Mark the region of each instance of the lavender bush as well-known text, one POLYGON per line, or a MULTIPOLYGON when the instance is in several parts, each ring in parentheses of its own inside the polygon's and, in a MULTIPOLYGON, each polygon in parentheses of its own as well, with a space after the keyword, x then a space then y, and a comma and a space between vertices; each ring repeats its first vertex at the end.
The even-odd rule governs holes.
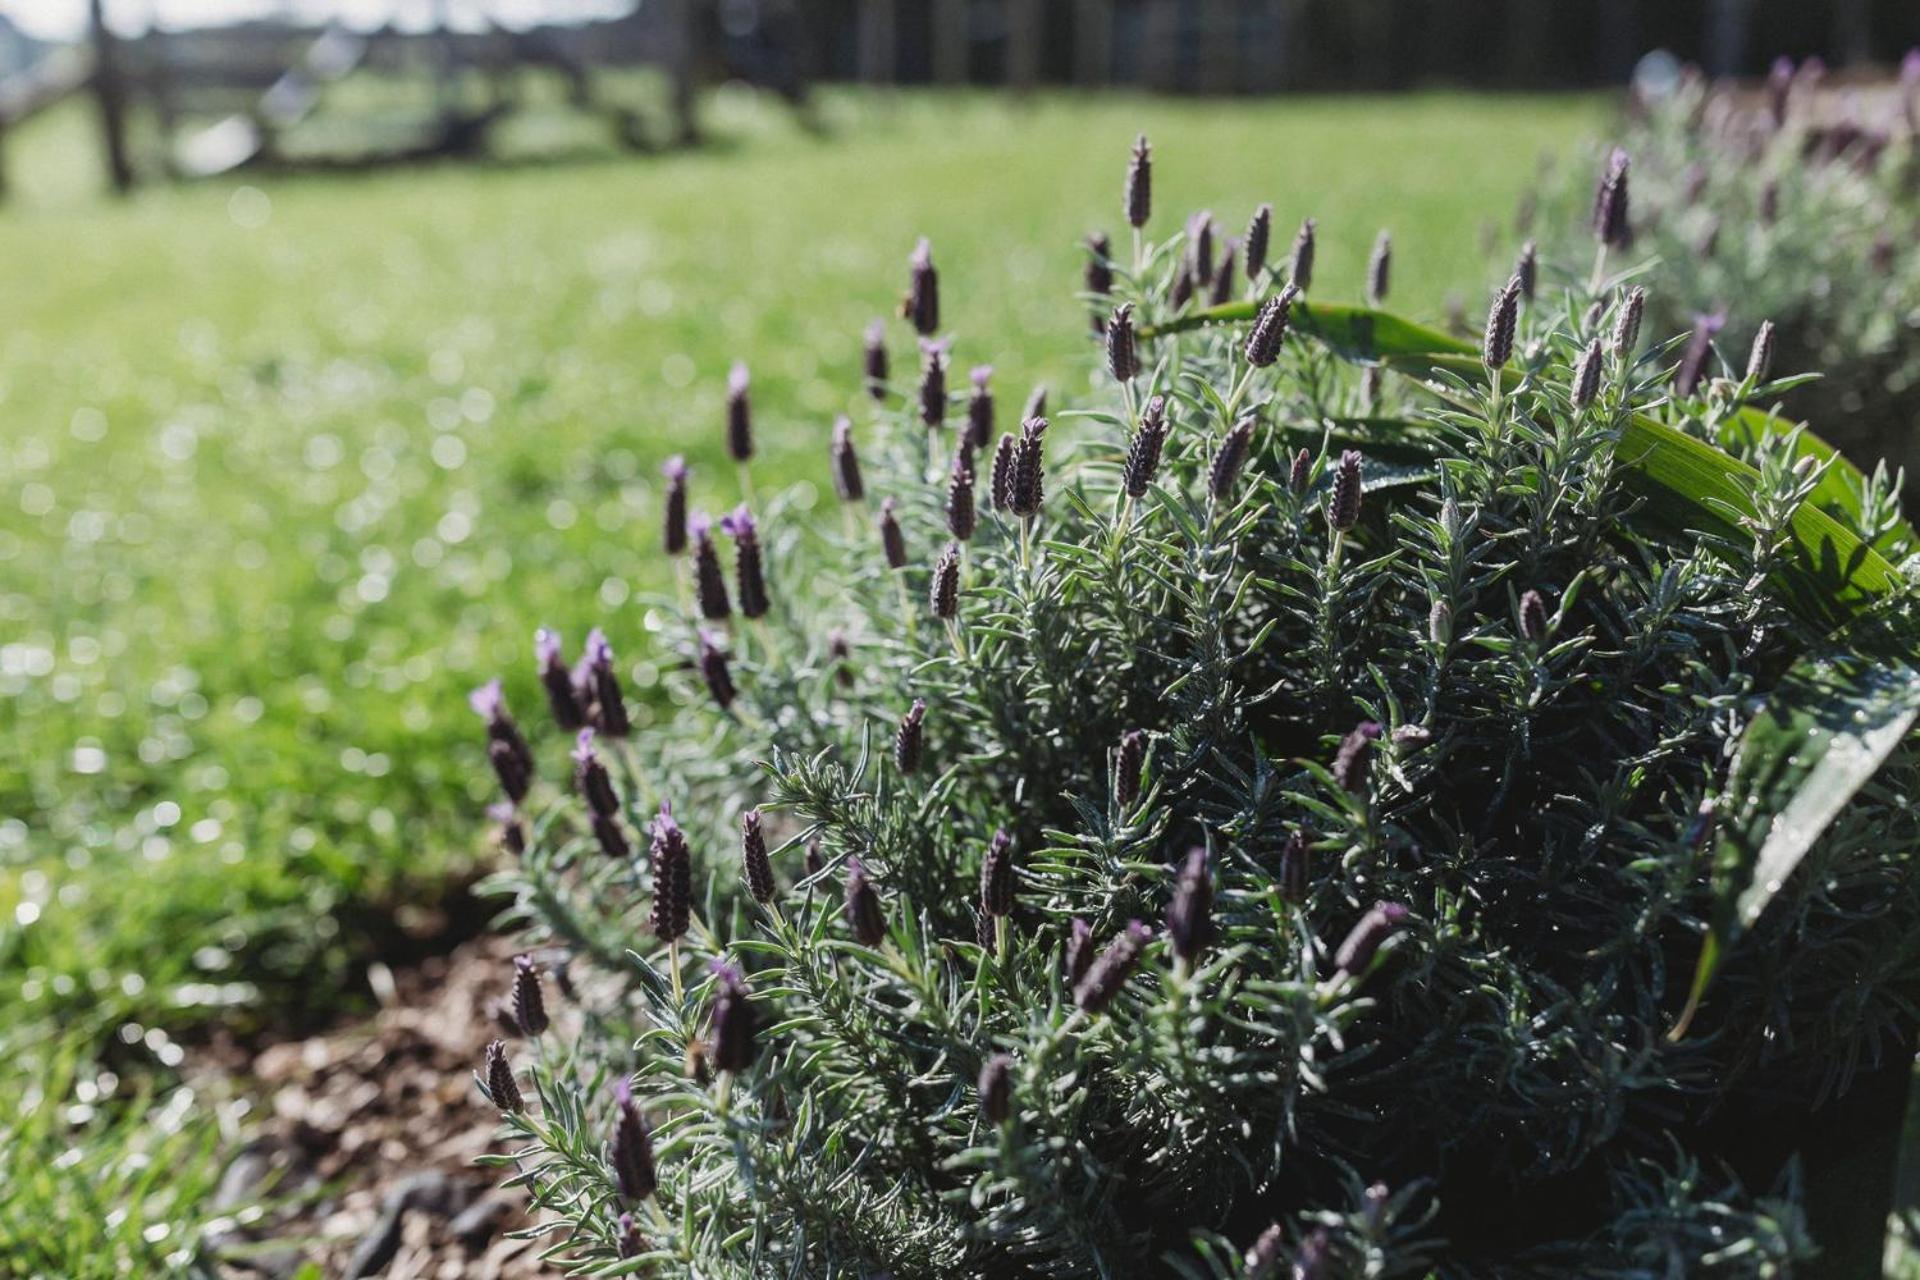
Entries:
MULTIPOLYGON (((1835 443, 1869 461, 1885 456, 1920 479, 1920 249, 1920 50, 1908 56, 1897 83, 1865 89, 1828 89, 1818 63, 1778 62, 1761 88, 1713 82, 1689 73, 1669 95, 1637 101, 1619 143, 1631 160, 1632 214, 1622 260, 1643 264, 1655 333, 1688 332, 1702 322, 1730 366, 1741 368, 1763 324, 1772 324, 1777 367, 1822 376, 1782 397, 1786 413, 1812 422, 1835 443)), ((1548 224, 1539 229, 1566 278, 1584 285, 1592 248, 1570 213, 1588 198, 1596 166, 1582 156, 1558 167, 1541 207, 1548 224)))
MULTIPOLYGON (((968 344, 943 331, 934 247, 915 249, 896 353, 881 332, 847 380, 852 421, 820 426, 820 485, 841 508, 818 520, 783 493, 731 516, 733 567, 687 499, 712 479, 669 470, 667 539, 680 592, 644 605, 672 704, 631 734, 613 652, 641 637, 640 616, 611 617, 576 668, 543 636, 537 671, 557 726, 523 733, 496 687, 477 696, 508 797, 509 918, 537 963, 512 974, 523 1034, 481 1066, 504 1126, 499 1164, 550 1215, 555 1251, 590 1274, 683 1276, 1771 1276, 1833 1245, 1799 1164, 1740 1140, 1751 1099, 1840 1097, 1911 1045, 1920 894, 1905 857, 1919 835, 1913 758, 1891 747, 1742 935, 1721 931, 1728 832, 1755 820, 1734 759, 1799 661, 1836 645, 1794 552, 1813 491, 1846 488, 1830 547, 1872 540, 1893 563, 1911 549, 1889 486, 1810 460, 1792 432, 1746 436, 1742 463, 1690 441, 1763 392, 1765 373, 1674 384, 1670 346, 1640 343, 1642 298, 1607 280, 1558 304, 1517 277, 1496 293, 1480 352, 1431 359, 1416 379, 1382 353, 1406 323, 1320 304, 1309 222, 1284 262, 1266 254, 1263 214, 1220 303, 1209 218, 1158 241, 1144 138, 1124 191, 1130 248, 1097 236, 1088 294, 1103 371, 1083 403, 995 424, 986 369, 959 388, 944 371, 968 344), (1708 537, 1650 497, 1648 462, 1622 442, 1657 428, 1702 472, 1740 477, 1738 512, 1708 537), (1725 953, 1693 1010, 1688 983, 1710 929, 1725 953)), ((1365 289, 1386 294, 1388 247, 1382 239, 1365 289)), ((1905 590, 1886 579, 1877 613, 1898 612, 1905 590)))

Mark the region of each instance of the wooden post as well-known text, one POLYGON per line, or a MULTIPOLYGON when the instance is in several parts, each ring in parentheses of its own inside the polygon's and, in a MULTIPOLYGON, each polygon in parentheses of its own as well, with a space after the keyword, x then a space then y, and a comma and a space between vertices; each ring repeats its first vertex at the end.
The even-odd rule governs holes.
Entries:
POLYGON ((1141 83, 1155 91, 1170 92, 1180 88, 1179 35, 1182 7, 1179 0, 1147 0, 1141 40, 1141 64, 1137 74, 1141 83))
POLYGON ((1073 71, 1075 83, 1085 86, 1102 86, 1108 82, 1112 74, 1112 0, 1076 0, 1074 19, 1074 37, 1075 41, 1073 71))
POLYGON ((668 7, 669 50, 668 54, 677 145, 690 146, 698 143, 700 136, 697 107, 698 45, 696 29, 695 0, 666 0, 668 7))
POLYGON ((1044 30, 1044 0, 1006 0, 1008 41, 1007 62, 1007 81, 1017 94, 1030 92, 1038 83, 1044 30))
POLYGON ((1253 55, 1246 86, 1254 92, 1276 92, 1293 86, 1296 65, 1295 37, 1297 30, 1297 0, 1263 0, 1259 6, 1260 36, 1253 44, 1253 55))
POLYGON ((969 0, 933 0, 930 35, 933 81, 944 86, 956 86, 968 83, 970 67, 970 49, 969 0))
POLYGON ((94 60, 92 81, 99 113, 110 180, 114 191, 121 195, 131 191, 135 178, 128 151, 126 132, 126 85, 116 36, 108 29, 104 13, 104 0, 89 0, 89 13, 94 60))
POLYGON ((1198 12, 1198 62, 1196 85, 1200 92, 1207 94, 1232 94, 1238 87, 1238 67, 1242 45, 1238 35, 1238 5, 1235 0, 1201 0, 1198 12))
POLYGON ((861 80, 871 84, 890 84, 895 80, 897 30, 894 0, 861 0, 858 21, 859 71, 861 80))

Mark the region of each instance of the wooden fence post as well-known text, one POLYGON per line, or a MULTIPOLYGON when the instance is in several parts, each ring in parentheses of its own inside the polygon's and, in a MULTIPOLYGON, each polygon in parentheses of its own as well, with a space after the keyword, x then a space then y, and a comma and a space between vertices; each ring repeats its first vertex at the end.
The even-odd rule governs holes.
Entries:
POLYGON ((1073 77, 1076 83, 1085 86, 1105 86, 1112 74, 1112 0, 1076 0, 1074 16, 1074 41, 1073 77))
POLYGON ((930 35, 932 72, 934 81, 942 86, 959 86, 968 82, 970 69, 970 0, 933 0, 930 35))
POLYGON ((115 193, 125 194, 132 190, 135 178, 128 151, 126 132, 126 85, 123 67, 119 58, 118 38, 108 29, 104 13, 104 0, 89 0, 89 15, 94 56, 93 85, 99 113, 110 180, 115 193))
POLYGON ((895 80, 897 31, 894 0, 861 0, 858 19, 859 71, 860 79, 871 84, 890 84, 895 80))
POLYGON ((1041 58, 1041 47, 1044 34, 1044 9, 1046 0, 1005 0, 1007 12, 1008 47, 1007 54, 1007 82, 1018 93, 1029 93, 1038 83, 1041 58))

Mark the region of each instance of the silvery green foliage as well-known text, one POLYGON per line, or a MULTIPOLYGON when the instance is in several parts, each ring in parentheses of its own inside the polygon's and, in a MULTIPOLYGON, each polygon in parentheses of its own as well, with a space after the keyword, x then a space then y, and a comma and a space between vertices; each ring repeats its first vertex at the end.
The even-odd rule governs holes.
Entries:
MULTIPOLYGON (((1664 98, 1639 102, 1615 141, 1632 157, 1633 242, 1611 256, 1610 266, 1644 265, 1637 279, 1648 291, 1650 333, 1662 336, 1690 329, 1697 314, 1726 314, 1716 345, 1735 369, 1743 368, 1758 329, 1770 319, 1776 327, 1774 370, 1822 377, 1781 397, 1783 409, 1866 463, 1884 456, 1920 479, 1920 450, 1912 428, 1920 411, 1920 79, 1863 93, 1822 87, 1817 73, 1781 65, 1767 94, 1691 76, 1664 98)), ((1578 215, 1601 172, 1605 149, 1565 156, 1547 180, 1542 230, 1554 262, 1584 283, 1596 246, 1578 215)))
MULTIPOLYGON (((1249 368, 1244 325, 1142 341, 1138 377, 1103 381, 1047 429, 1042 508, 1031 521, 983 507, 949 623, 928 610, 928 579, 946 543, 950 436, 928 449, 915 394, 896 389, 856 422, 869 499, 813 514, 779 494, 758 513, 771 609, 762 624, 730 623, 733 702, 717 708, 698 672, 702 625, 689 591, 646 603, 669 696, 627 741, 604 743, 635 856, 608 859, 558 770, 559 731, 544 735, 526 849, 495 883, 529 948, 565 948, 580 999, 518 1053, 528 1107, 505 1117, 500 1165, 552 1216, 555 1250, 595 1274, 954 1277, 1671 1275, 1771 1275, 1810 1249, 1791 1186, 1749 1191, 1690 1133, 1746 1088, 1837 1089, 1909 1020, 1920 898, 1897 854, 1920 838, 1904 756, 1852 805, 1730 962, 1690 1037, 1667 1041, 1713 897, 1700 817, 1768 680, 1817 641, 1767 586, 1767 560, 1812 478, 1777 441, 1753 446, 1764 484, 1747 542, 1709 542, 1644 520, 1610 447, 1630 407, 1696 426, 1727 408, 1725 384, 1675 404, 1662 354, 1610 355, 1592 400, 1575 407, 1575 363, 1614 320, 1615 295, 1521 311, 1514 373, 1496 399, 1462 381, 1437 395, 1392 381, 1380 406, 1363 392, 1364 372, 1292 332, 1270 366, 1249 368), (694 851, 692 928, 671 950, 650 936, 646 828, 665 799, 694 851), (659 1190, 645 1205, 621 1201, 605 1155, 622 1078, 652 1124, 659 1190), (719 958, 743 971, 759 1042, 748 1070, 715 1073, 705 1046, 719 958), (1210 876, 1210 928, 1177 960, 1161 928, 1183 864, 1210 876), (1122 470, 1141 411, 1157 395, 1169 422, 1156 480, 1130 499, 1122 470), (755 903, 742 876, 741 813, 757 807, 779 884, 771 904, 755 903), (885 938, 862 946, 849 927, 842 883, 854 859, 877 891, 885 938), (1003 829, 1015 864, 1010 914, 980 913, 981 859, 1003 829), (983 1116, 976 1084, 993 1054, 1012 1059, 1005 1121, 983 1116), (1115 799, 1114 749, 1133 730, 1148 734, 1136 795, 1115 799), (1217 494, 1208 477, 1229 430, 1255 423, 1236 482, 1217 494), (1331 520, 1325 506, 1348 449, 1361 459, 1358 508, 1331 520), (916 771, 895 767, 894 734, 916 699, 926 707, 916 771), (890 570, 874 522, 880 500, 895 499, 908 566, 890 570), (623 1258, 623 1212, 646 1244, 623 1258)), ((1179 236, 1115 266, 1114 292, 1145 326, 1164 318, 1187 251, 1179 236)), ((623 654, 641 639, 637 613, 604 622, 623 654)))

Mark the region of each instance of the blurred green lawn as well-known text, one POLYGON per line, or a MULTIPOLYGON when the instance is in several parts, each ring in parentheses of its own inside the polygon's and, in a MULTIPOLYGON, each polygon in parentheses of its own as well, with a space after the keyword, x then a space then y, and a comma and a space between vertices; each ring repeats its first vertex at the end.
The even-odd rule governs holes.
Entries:
MULTIPOLYGON (((751 362, 762 447, 758 484, 824 483, 828 422, 857 395, 861 328, 893 303, 916 235, 935 244, 958 368, 993 362, 1002 400, 1016 404, 1036 378, 1070 398, 1086 385, 1085 321, 1074 299, 1084 233, 1117 226, 1123 157, 1136 130, 1154 138, 1159 235, 1204 205, 1236 232, 1260 199, 1275 203, 1281 247, 1302 215, 1320 219, 1320 293, 1356 296, 1366 254, 1381 225, 1396 237, 1394 305, 1431 317, 1446 289, 1479 281, 1481 225, 1507 215, 1540 154, 1600 122, 1595 100, 1429 96, 1200 104, 1132 98, 829 97, 827 138, 806 136, 775 108, 739 94, 715 104, 716 147, 698 153, 501 169, 442 167, 376 175, 157 187, 112 204, 80 184, 92 143, 83 117, 56 117, 15 140, 16 202, 0 212, 0 262, 7 263, 0 362, 0 1036, 18 1044, 46 1027, 181 1026, 229 1007, 327 1006, 343 990, 372 905, 419 901, 479 853, 480 812, 491 791, 464 691, 500 671, 523 714, 536 713, 529 635, 542 622, 577 640, 602 622, 641 688, 654 680, 636 596, 660 583, 654 477, 666 454, 689 454, 699 502, 718 509, 736 500, 734 476, 720 460, 724 373, 736 357, 751 362)), ((904 327, 892 325, 896 366, 912 364, 904 327)))

